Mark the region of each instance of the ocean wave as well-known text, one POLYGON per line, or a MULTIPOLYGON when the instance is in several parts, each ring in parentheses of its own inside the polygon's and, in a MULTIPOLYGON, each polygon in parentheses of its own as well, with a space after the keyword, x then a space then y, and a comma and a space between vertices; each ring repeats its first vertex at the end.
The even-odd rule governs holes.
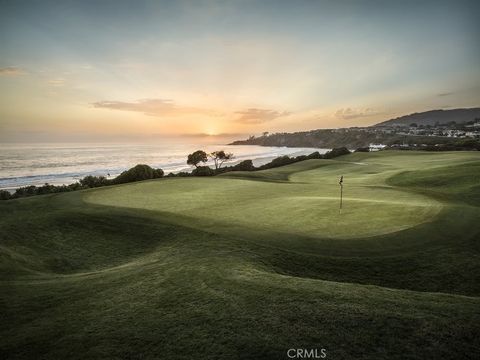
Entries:
MULTIPOLYGON (((161 168, 167 173, 172 172, 189 171, 193 168, 186 164, 186 155, 195 148, 206 148, 200 145, 179 146, 175 147, 134 145, 123 145, 125 146, 105 147, 99 146, 93 149, 78 147, 60 147, 42 148, 44 157, 40 159, 36 148, 26 146, 3 149, 0 164, 0 189, 10 189, 31 185, 42 185, 46 183, 55 185, 70 184, 75 182, 88 175, 101 176, 112 178, 135 165, 141 163, 147 164, 155 168, 161 168), (74 152, 75 156, 69 156, 74 152), (82 149, 86 151, 76 151, 82 149), (90 156, 94 153, 95 157, 90 156)), ((257 167, 276 157, 285 155, 296 156, 310 153, 315 151, 326 152, 328 149, 275 147, 217 145, 205 150, 210 151, 218 147, 235 154, 235 158, 224 165, 233 165, 250 158, 257 167)), ((206 165, 213 166, 213 162, 209 161, 206 165)))

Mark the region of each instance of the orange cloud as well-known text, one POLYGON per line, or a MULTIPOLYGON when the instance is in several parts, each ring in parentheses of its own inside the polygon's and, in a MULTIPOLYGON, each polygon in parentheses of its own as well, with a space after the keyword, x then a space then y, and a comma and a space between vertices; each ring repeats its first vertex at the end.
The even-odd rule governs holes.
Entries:
POLYGON ((0 68, 0 76, 17 76, 26 74, 27 73, 20 68, 18 67, 3 67, 5 68, 0 68))
POLYGON ((57 78, 48 81, 49 85, 56 87, 63 87, 65 84, 65 79, 61 78, 57 78))
POLYGON ((207 109, 192 107, 177 106, 171 99, 142 99, 134 102, 110 101, 104 101, 96 102, 92 104, 95 108, 99 108, 126 111, 139 112, 151 116, 174 116, 188 114, 192 114, 219 115, 219 112, 209 109, 207 109))
POLYGON ((271 121, 276 119, 280 117, 289 115, 292 113, 285 111, 281 112, 273 110, 265 109, 250 108, 242 111, 237 111, 236 114, 240 114, 240 117, 235 120, 240 123, 249 124, 259 124, 271 121))

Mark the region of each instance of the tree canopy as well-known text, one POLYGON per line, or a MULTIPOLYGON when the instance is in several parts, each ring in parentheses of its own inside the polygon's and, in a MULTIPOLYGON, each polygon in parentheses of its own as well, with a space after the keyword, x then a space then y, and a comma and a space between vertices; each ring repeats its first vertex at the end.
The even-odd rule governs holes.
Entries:
POLYGON ((220 151, 215 151, 210 154, 209 153, 210 158, 214 161, 215 167, 215 169, 220 169, 224 162, 228 160, 233 159, 233 154, 231 153, 227 153, 226 154, 224 150, 218 150, 220 151))
POLYGON ((208 161, 208 157, 206 152, 202 150, 198 150, 193 153, 188 155, 187 162, 188 165, 192 165, 196 167, 198 167, 198 164, 201 162, 205 163, 208 161))
POLYGON ((152 179, 159 178, 163 177, 164 173, 162 169, 154 169, 147 165, 143 164, 139 164, 134 167, 121 173, 121 174, 112 181, 117 184, 126 183, 131 182, 152 179))

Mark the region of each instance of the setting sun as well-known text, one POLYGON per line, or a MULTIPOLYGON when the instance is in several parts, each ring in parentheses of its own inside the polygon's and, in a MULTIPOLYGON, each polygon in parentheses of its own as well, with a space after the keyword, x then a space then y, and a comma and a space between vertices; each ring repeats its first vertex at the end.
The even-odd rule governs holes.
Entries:
POLYGON ((359 1, 341 4, 325 1, 276 2, 272 1, 214 1, 198 2, 142 1, 143 5, 132 8, 125 3, 69 1, 60 6, 54 2, 22 2, 8 1, 3 4, 0 16, 2 58, 0 62, 0 141, 61 141, 66 138, 86 139, 92 134, 98 139, 124 139, 132 135, 148 139, 151 135, 208 134, 230 134, 257 135, 265 131, 275 132, 367 125, 408 113, 436 108, 475 107, 480 96, 478 62, 480 49, 472 31, 477 28, 477 19, 466 5, 446 5, 433 11, 428 4, 377 6, 359 1), (217 124, 212 129, 202 124, 217 124))

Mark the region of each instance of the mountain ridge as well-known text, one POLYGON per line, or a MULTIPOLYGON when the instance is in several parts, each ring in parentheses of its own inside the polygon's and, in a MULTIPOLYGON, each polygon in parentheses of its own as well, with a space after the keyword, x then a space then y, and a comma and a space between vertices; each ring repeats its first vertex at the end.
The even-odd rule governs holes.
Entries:
POLYGON ((333 129, 318 129, 289 133, 279 133, 269 134, 258 137, 252 136, 247 139, 234 141, 229 145, 249 145, 272 146, 299 147, 326 148, 345 147, 352 149, 368 146, 372 143, 379 143, 387 145, 402 144, 422 144, 426 145, 449 144, 457 142, 458 138, 445 136, 409 135, 402 129, 393 129, 387 127, 407 127, 414 122, 417 126, 425 125, 446 124, 455 121, 458 125, 480 118, 480 108, 471 108, 469 109, 435 110, 407 115, 369 126, 333 129))
POLYGON ((438 109, 421 112, 417 112, 391 119, 372 125, 373 127, 378 126, 393 126, 397 125, 402 126, 407 126, 414 122, 418 125, 435 125, 438 121, 438 124, 445 124, 454 121, 458 124, 464 123, 480 118, 480 107, 476 107, 474 108, 461 108, 446 110, 442 109, 438 109))

